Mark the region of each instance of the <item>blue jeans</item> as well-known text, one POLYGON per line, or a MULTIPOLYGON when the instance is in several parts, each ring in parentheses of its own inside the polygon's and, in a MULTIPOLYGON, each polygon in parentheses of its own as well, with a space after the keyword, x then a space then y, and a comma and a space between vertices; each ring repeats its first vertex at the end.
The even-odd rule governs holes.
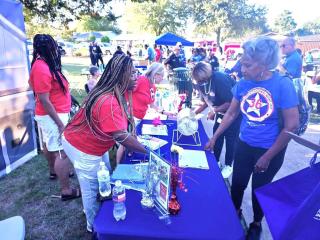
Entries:
POLYGON ((84 153, 77 149, 73 146, 62 136, 62 143, 64 151, 74 166, 78 179, 80 185, 84 210, 86 215, 87 223, 92 226, 95 217, 100 207, 100 203, 97 200, 97 194, 99 191, 99 186, 97 177, 97 173, 101 161, 104 161, 106 165, 109 170, 111 169, 109 159, 109 155, 107 151, 103 156, 96 156, 84 153))

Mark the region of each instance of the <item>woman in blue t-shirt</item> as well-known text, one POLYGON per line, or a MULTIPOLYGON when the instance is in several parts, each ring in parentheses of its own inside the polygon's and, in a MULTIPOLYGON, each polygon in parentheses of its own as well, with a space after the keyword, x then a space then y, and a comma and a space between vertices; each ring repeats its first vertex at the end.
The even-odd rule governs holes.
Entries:
POLYGON ((232 199, 239 214, 241 214, 241 205, 244 192, 252 174, 252 201, 254 216, 254 220, 250 225, 248 232, 248 239, 259 239, 261 232, 261 221, 263 217, 263 212, 257 201, 256 197, 253 193, 255 189, 271 182, 273 178, 282 165, 287 145, 290 139, 285 131, 294 131, 299 125, 298 101, 294 86, 290 79, 286 77, 280 76, 278 72, 273 71, 277 66, 279 62, 279 47, 276 41, 267 37, 258 37, 243 44, 244 54, 241 60, 243 77, 233 89, 233 98, 230 106, 217 130, 206 146, 207 149, 212 149, 220 135, 228 128, 241 112, 243 118, 241 123, 239 139, 235 156, 231 190, 232 199))

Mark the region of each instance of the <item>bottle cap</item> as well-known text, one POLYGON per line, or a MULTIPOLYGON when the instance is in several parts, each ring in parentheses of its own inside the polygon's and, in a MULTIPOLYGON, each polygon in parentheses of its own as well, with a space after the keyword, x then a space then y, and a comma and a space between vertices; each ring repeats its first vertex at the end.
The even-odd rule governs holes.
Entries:
POLYGON ((116 180, 115 185, 116 187, 120 187, 122 185, 122 181, 120 180, 116 180))

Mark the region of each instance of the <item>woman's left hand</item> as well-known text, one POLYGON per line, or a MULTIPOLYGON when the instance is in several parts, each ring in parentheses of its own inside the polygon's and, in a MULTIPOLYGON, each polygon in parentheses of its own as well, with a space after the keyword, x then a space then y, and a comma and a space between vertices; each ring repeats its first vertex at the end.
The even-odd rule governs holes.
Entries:
POLYGON ((263 157, 260 157, 254 167, 254 172, 257 173, 261 173, 265 172, 268 168, 270 162, 271 161, 263 157))

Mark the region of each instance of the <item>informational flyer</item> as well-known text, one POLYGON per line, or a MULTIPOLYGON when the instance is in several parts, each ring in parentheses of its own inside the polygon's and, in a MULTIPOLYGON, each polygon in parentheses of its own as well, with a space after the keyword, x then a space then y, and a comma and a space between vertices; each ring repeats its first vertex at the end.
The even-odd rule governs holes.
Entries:
POLYGON ((155 126, 151 124, 143 124, 142 129, 142 134, 145 135, 152 135, 167 136, 168 134, 167 126, 165 125, 161 125, 155 126))
POLYGON ((159 156, 153 152, 150 152, 150 162, 149 160, 150 166, 150 175, 155 187, 154 192, 154 199, 157 204, 161 207, 167 211, 168 211, 169 196, 170 188, 171 165, 159 156))

